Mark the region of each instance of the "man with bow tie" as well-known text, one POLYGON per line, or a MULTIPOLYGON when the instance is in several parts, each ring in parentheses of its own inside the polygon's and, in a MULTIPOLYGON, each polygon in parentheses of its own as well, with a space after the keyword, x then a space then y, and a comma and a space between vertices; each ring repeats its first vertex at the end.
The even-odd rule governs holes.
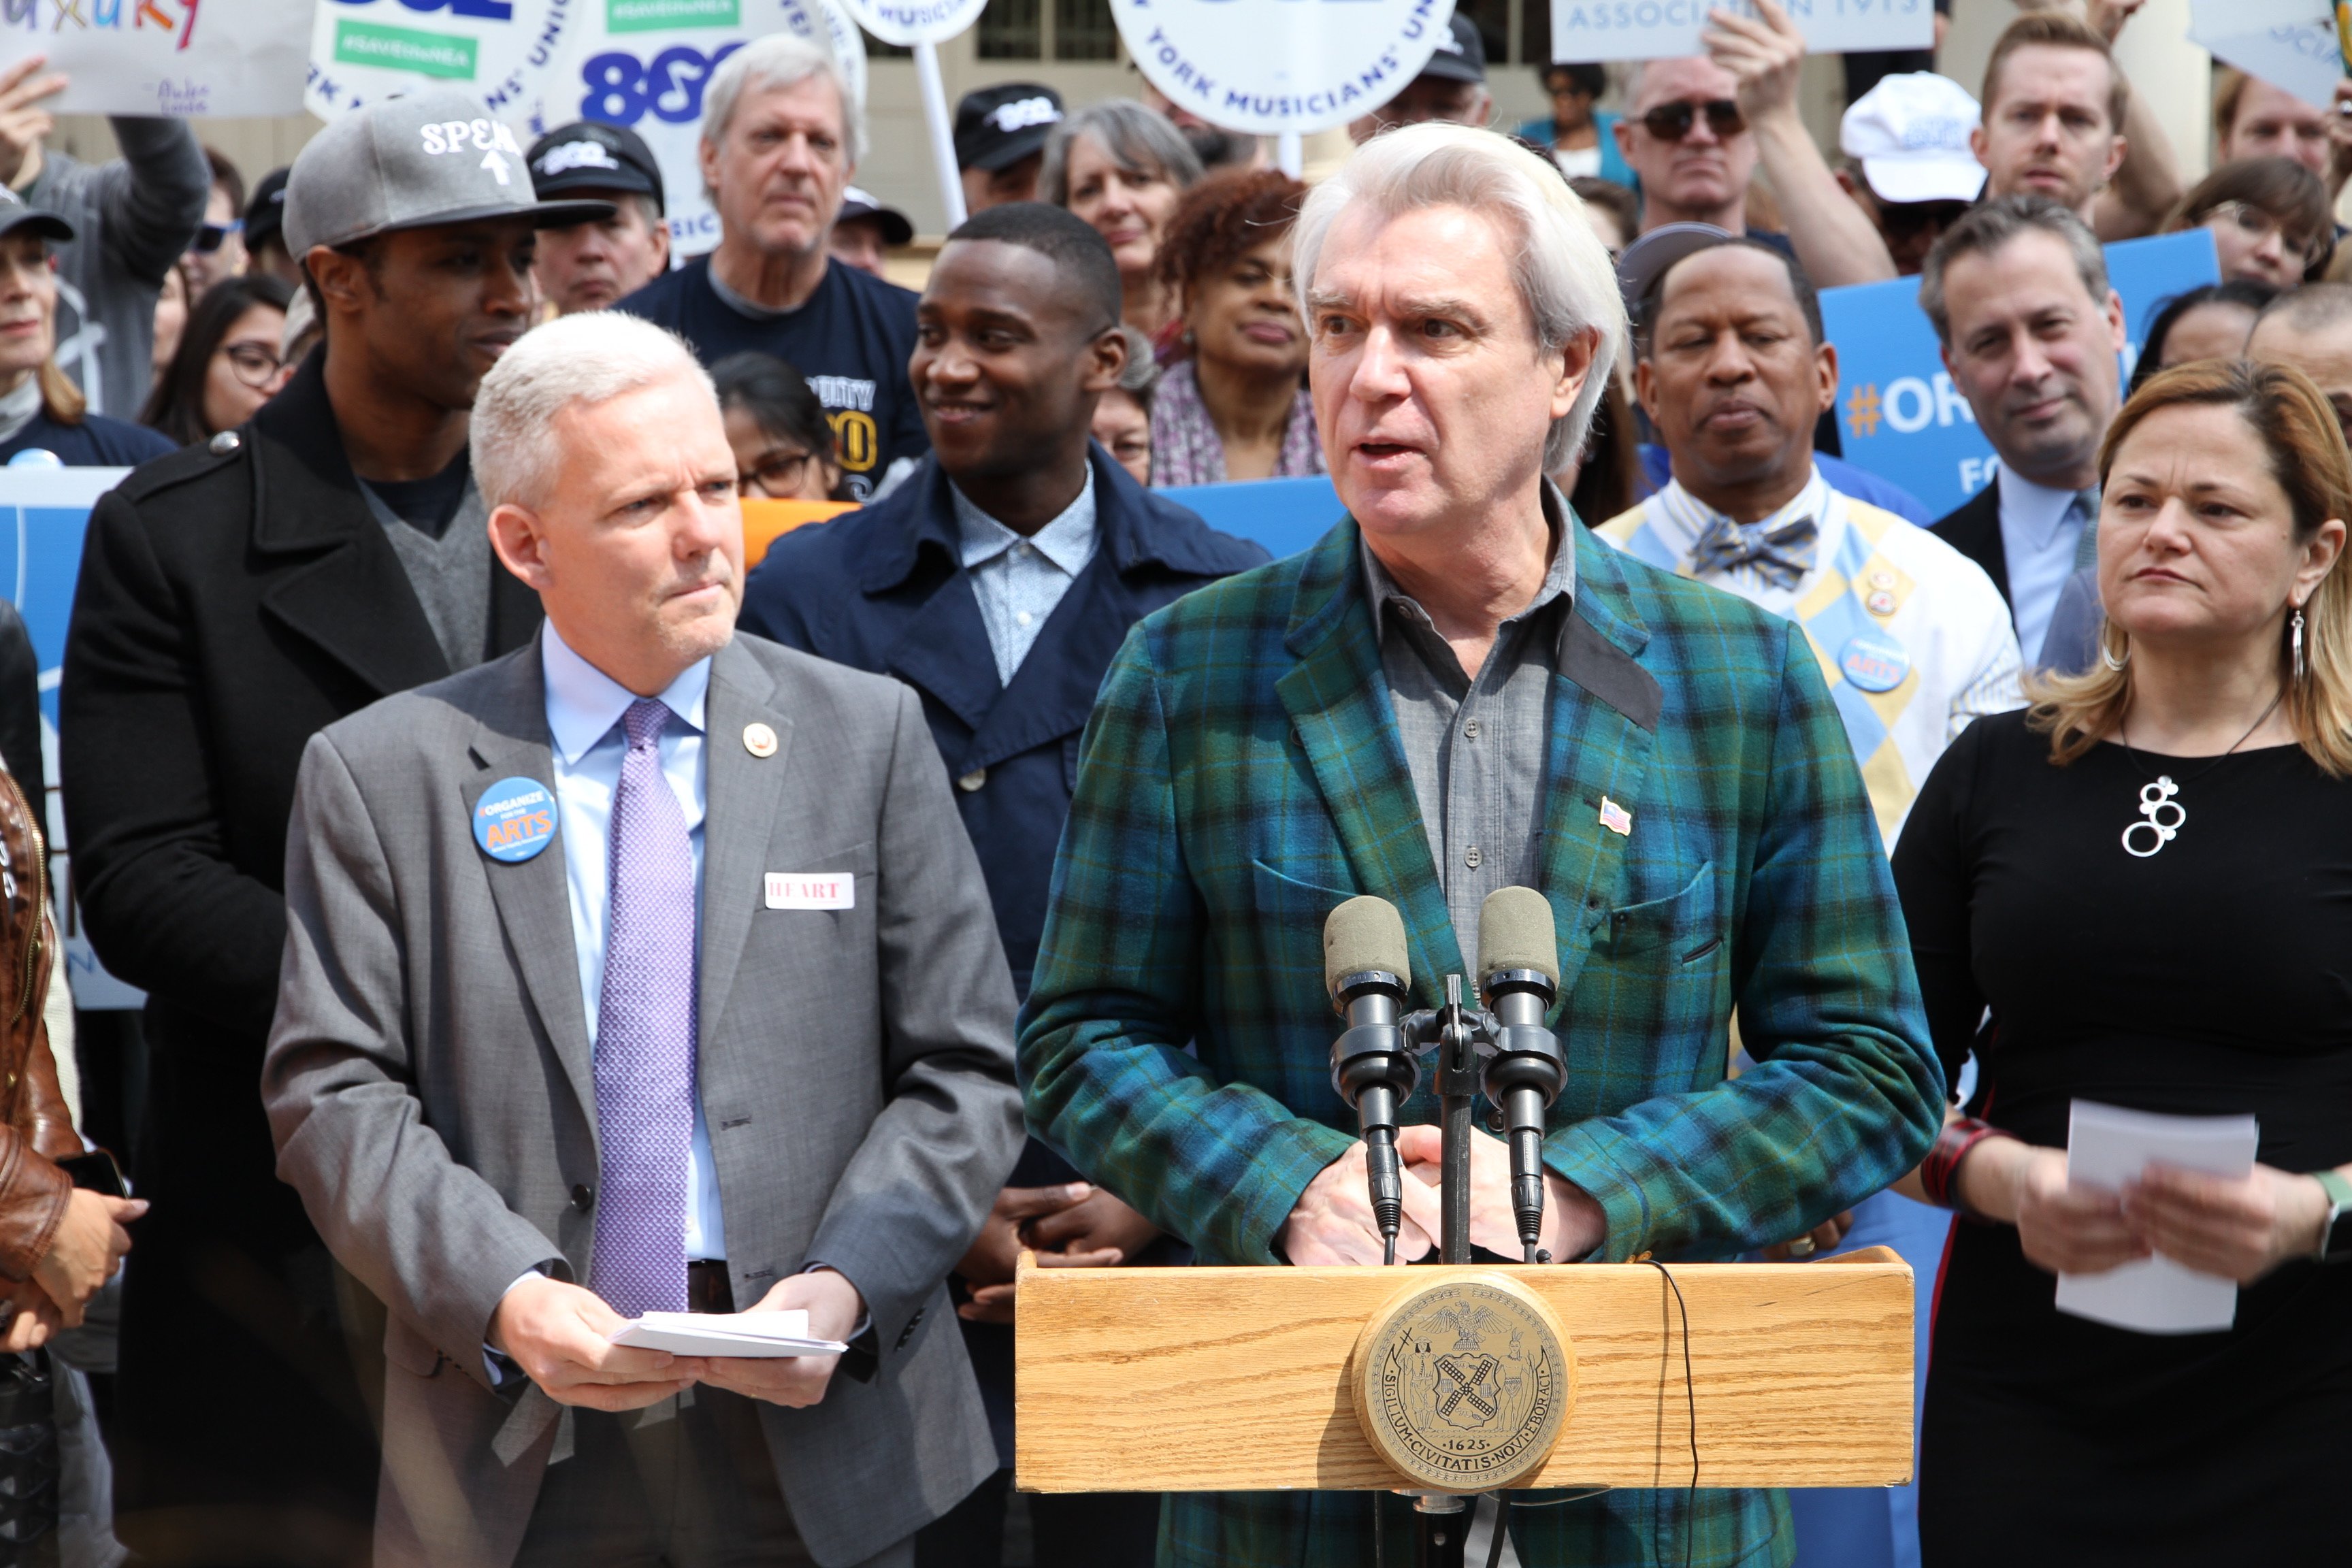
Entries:
MULTIPOLYGON (((1811 643, 1855 755, 1885 847, 1891 849, 1918 787, 1945 747, 1978 716, 2020 706, 2020 655, 2008 608, 1986 571, 1936 534, 1832 488, 1815 465, 1811 438, 1817 416, 1834 403, 1838 383, 1835 348, 1823 341, 1818 301, 1800 265, 1781 254, 1729 235, 1698 232, 1662 256, 1627 258, 1628 289, 1637 296, 1637 395, 1672 457, 1674 481, 1598 531, 1625 551, 1796 621, 1811 643)), ((1915 1267, 1923 1337, 1949 1216, 1890 1191, 1877 1194, 1786 1249, 1791 1256, 1890 1245, 1915 1267)), ((1913 1488, 1813 1490, 1791 1495, 1799 1538, 1845 1564, 1873 1563, 1916 1525, 1913 1488)))
POLYGON ((1833 405, 1838 384, 1836 349, 1823 340, 1818 300, 1799 263, 1753 242, 1689 226, 1678 249, 1657 258, 1637 284, 1637 395, 1672 458, 1674 481, 1598 531, 1604 539, 1653 563, 1730 592, 1802 626, 1830 683, 1885 843, 1891 847, 1918 787, 1940 752, 1975 717, 2020 706, 2018 644, 2001 595, 1981 568, 1932 533, 1831 488, 1814 464, 1811 437, 1819 413, 1833 405))

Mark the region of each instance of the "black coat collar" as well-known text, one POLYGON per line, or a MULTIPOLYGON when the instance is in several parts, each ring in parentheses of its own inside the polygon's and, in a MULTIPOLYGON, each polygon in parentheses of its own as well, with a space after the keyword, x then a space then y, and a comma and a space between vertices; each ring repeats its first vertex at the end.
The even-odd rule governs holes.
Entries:
MULTIPOLYGON (((383 696, 446 677, 450 668, 394 551, 358 489, 324 382, 322 348, 310 355, 287 386, 257 413, 249 426, 253 548, 279 564, 261 595, 264 609, 383 696)), ((492 566, 489 655, 506 652, 528 640, 541 618, 537 595, 499 566, 492 566)))

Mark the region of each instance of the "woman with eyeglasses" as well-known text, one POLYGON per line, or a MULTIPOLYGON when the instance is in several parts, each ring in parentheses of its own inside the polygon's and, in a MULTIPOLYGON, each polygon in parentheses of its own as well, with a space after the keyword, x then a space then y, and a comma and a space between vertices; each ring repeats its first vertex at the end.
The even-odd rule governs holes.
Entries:
POLYGON ((2282 156, 2239 160, 2218 167, 2190 189, 2161 226, 2168 233, 2203 227, 2213 236, 2223 281, 2242 280, 2284 289, 2322 276, 2335 251, 2335 230, 2328 194, 2319 178, 2301 163, 2282 156))
POLYGON ((833 431, 819 400, 799 371, 782 358, 762 353, 745 352, 719 360, 709 372, 722 408, 726 431, 739 467, 739 494, 747 499, 819 500, 856 499, 842 489, 843 471, 835 458, 833 431))
POLYGON ((279 343, 291 291, 283 281, 268 275, 247 275, 224 279, 204 294, 193 308, 177 350, 140 415, 140 423, 185 446, 242 425, 284 384, 289 370, 280 361, 279 343))

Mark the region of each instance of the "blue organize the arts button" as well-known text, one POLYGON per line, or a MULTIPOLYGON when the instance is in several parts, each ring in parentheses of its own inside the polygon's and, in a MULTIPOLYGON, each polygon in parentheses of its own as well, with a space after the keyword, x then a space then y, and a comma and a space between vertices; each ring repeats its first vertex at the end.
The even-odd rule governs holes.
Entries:
POLYGON ((556 834, 555 801, 550 787, 524 775, 499 780, 480 795, 473 815, 473 829, 478 847, 492 858, 508 863, 526 861, 541 852, 556 834))
POLYGON ((1839 667, 1848 681, 1862 690, 1876 694, 1890 691, 1901 684, 1910 671, 1911 662, 1906 647, 1893 637, 1879 632, 1865 632, 1852 637, 1839 654, 1839 667))

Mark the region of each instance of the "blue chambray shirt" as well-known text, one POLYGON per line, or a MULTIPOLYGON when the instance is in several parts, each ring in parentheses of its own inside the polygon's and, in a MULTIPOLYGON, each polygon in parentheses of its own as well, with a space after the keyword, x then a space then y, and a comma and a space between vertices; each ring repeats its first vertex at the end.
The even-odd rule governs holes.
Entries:
POLYGON ((1001 687, 1008 687, 1055 606, 1095 555, 1098 542, 1092 463, 1087 464, 1085 485, 1072 504, 1032 536, 1024 537, 984 512, 950 482, 949 488, 961 534, 961 562, 971 579, 994 658, 1001 687))

